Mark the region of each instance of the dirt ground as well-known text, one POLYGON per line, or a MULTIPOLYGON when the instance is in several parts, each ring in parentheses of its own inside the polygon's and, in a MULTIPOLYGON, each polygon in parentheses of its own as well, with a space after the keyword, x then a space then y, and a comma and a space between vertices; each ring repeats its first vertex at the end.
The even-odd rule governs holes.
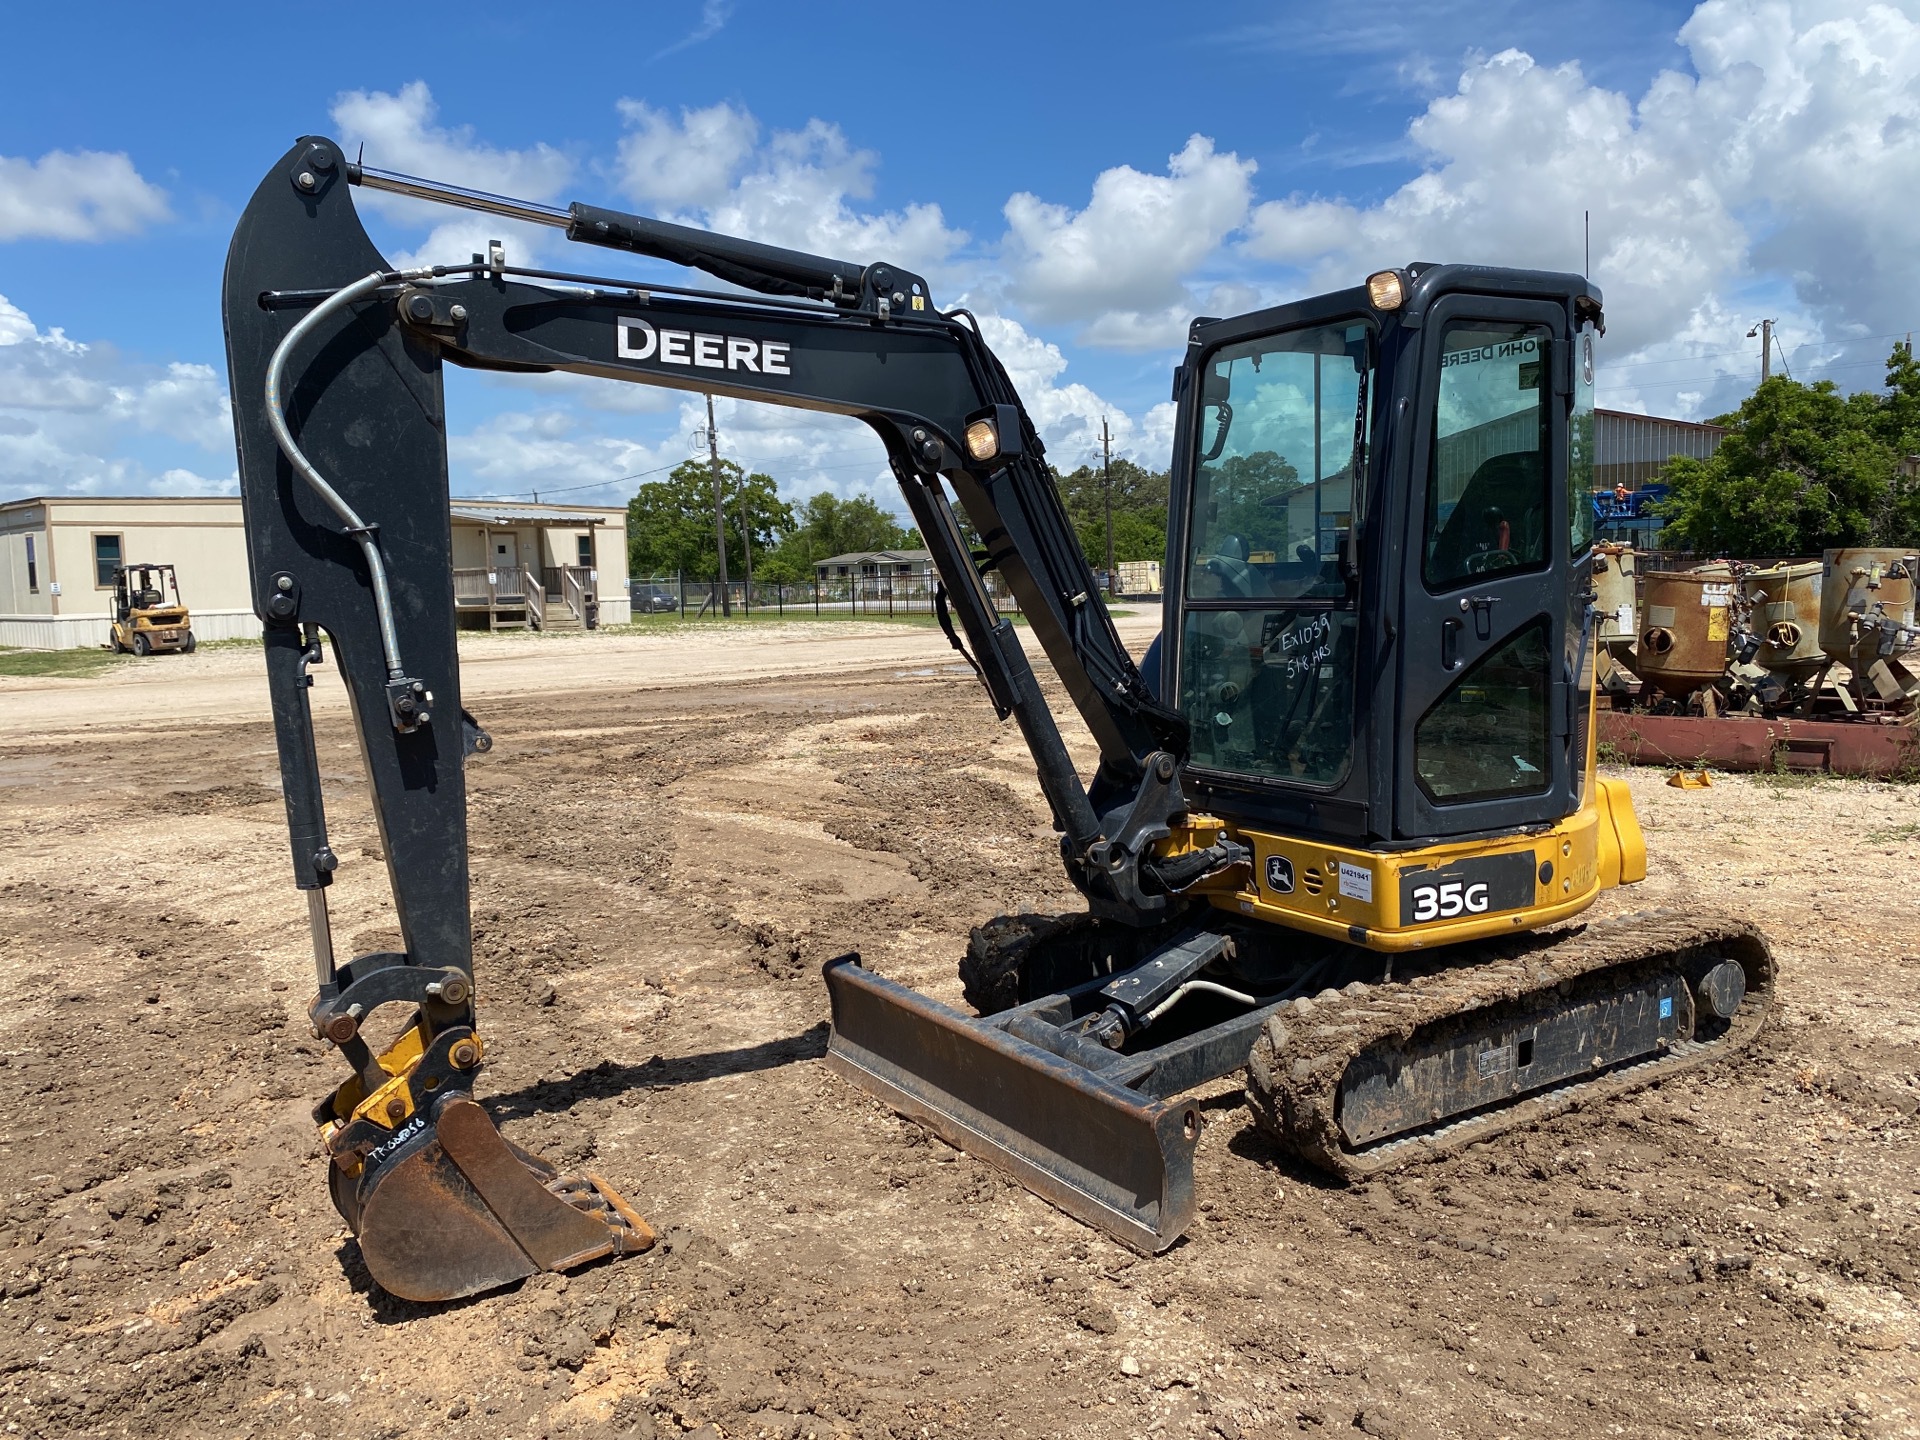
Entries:
MULTIPOLYGON (((966 928, 998 911, 1071 905, 1024 751, 930 629, 809 625, 726 636, 478 641, 468 653, 469 702, 498 744, 470 764, 478 973, 491 1061, 478 1090, 512 1140, 618 1183, 666 1236, 654 1252, 460 1304, 421 1307, 375 1293, 327 1197, 309 1110, 345 1073, 304 1026, 312 980, 300 899, 290 886, 264 686, 251 651, 219 651, 71 680, 0 680, 0 1421, 8 1435, 641 1437, 1238 1436, 1868 1436, 1920 1434, 1920 906, 1920 789, 1720 776, 1699 792, 1632 775, 1655 874, 1602 908, 1713 904, 1762 923, 1783 963, 1778 1015, 1743 1058, 1359 1188, 1336 1188, 1268 1152, 1230 1084, 1210 1099, 1196 1167, 1202 1213, 1189 1238, 1160 1259, 1137 1259, 827 1074, 821 962, 844 951, 954 1004, 966 928)), ((342 950, 397 941, 351 737, 327 683, 320 741, 340 870, 333 911, 342 950)))

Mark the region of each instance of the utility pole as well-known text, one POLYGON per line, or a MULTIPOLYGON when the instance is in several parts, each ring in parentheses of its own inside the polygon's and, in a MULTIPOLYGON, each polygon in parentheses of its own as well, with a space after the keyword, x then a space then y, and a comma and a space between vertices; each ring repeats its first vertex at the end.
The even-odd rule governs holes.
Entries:
POLYGON ((751 612, 752 564, 751 535, 748 511, 747 494, 748 476, 742 466, 742 477, 739 494, 740 512, 745 563, 746 609, 751 612))
POLYGON ((1754 338, 1758 335, 1762 340, 1762 352, 1761 379, 1763 384, 1770 378, 1771 368, 1772 332, 1775 321, 1771 319, 1763 319, 1747 332, 1747 338, 1754 338))
POLYGON ((1103 485, 1105 509, 1106 551, 1106 588, 1109 596, 1115 594, 1113 521, 1112 514, 1110 461, 1110 435, 1107 418, 1103 415, 1102 428, 1103 456, 1103 485))
POLYGON ((724 508, 712 397, 710 393, 706 395, 707 434, 715 512, 718 571, 722 614, 730 619, 731 611, 724 529, 724 508))

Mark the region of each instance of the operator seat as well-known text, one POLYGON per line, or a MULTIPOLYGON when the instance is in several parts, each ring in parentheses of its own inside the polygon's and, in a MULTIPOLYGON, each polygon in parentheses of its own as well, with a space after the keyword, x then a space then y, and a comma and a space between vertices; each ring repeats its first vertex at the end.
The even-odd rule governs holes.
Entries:
POLYGON ((1515 566, 1530 566, 1545 559, 1543 509, 1546 498, 1545 455, 1539 451, 1521 451, 1492 456, 1477 467, 1447 519, 1431 543, 1425 571, 1436 582, 1453 582, 1474 573, 1468 565, 1474 555, 1505 549, 1511 551, 1515 566), (1504 522, 1508 529, 1506 545, 1499 544, 1499 526, 1504 522))

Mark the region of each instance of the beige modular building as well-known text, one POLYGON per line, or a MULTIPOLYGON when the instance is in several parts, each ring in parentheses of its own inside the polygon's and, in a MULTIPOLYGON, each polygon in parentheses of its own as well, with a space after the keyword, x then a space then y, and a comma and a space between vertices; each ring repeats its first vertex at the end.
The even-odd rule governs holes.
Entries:
MULTIPOLYGON (((241 506, 238 497, 100 497, 54 496, 0 503, 0 646, 51 649, 103 646, 107 640, 115 566, 143 562, 173 563, 198 641, 258 636, 261 627, 251 608, 241 506)), ((451 514, 456 601, 463 626, 562 629, 626 623, 628 617, 626 511, 616 507, 566 507, 455 500, 451 514)))

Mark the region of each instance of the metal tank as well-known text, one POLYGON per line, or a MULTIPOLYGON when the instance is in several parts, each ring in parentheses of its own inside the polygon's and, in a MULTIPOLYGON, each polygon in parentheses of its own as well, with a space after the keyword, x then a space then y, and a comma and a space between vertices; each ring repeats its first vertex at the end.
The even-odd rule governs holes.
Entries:
POLYGON ((1747 624, 1760 643, 1752 663, 1779 677, 1796 683, 1805 681, 1830 663, 1821 645, 1822 562, 1788 562, 1749 572, 1742 579, 1748 611, 1747 624))
POLYGON ((1592 560, 1598 645, 1617 659, 1627 661, 1637 638, 1635 553, 1630 545, 1610 543, 1595 544, 1592 560))
POLYGON ((1920 578, 1920 557, 1902 549, 1829 549, 1824 554, 1818 643, 1829 658, 1852 669, 1865 670, 1874 660, 1910 658, 1920 653, 1920 629, 1916 629, 1916 580, 1920 578))
POLYGON ((1736 589, 1732 567, 1726 562, 1716 562, 1685 572, 1657 572, 1644 575, 1642 625, 1632 668, 1649 686, 1681 699, 1719 679, 1724 672, 1736 589))

